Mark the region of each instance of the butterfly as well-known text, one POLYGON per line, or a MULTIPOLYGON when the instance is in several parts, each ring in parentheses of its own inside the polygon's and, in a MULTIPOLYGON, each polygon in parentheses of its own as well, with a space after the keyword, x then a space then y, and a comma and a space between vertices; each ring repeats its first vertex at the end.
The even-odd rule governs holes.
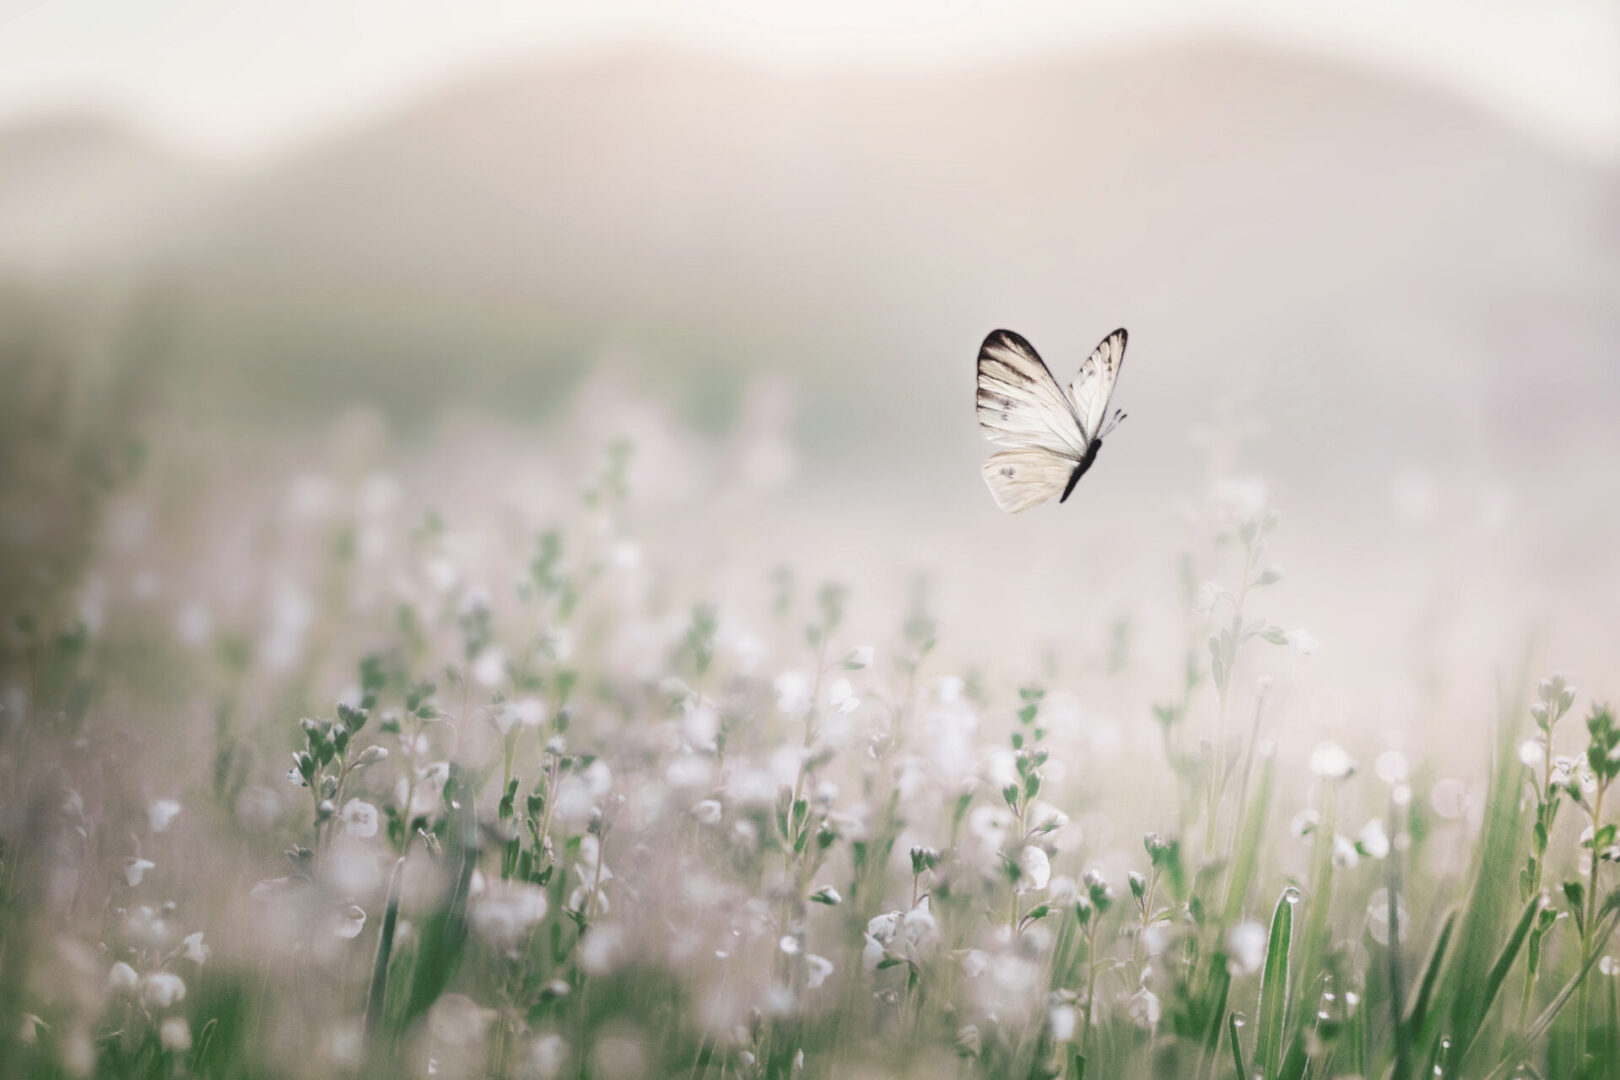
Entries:
POLYGON ((998 329, 989 334, 980 348, 977 364, 977 409, 979 424, 989 441, 1008 448, 990 456, 981 470, 998 507, 1009 512, 1019 512, 1059 494, 1064 502, 1096 458, 1103 440, 1126 415, 1117 409, 1111 419, 1106 414, 1122 363, 1128 336, 1123 327, 1108 335, 1089 355, 1065 394, 1036 350, 1018 333, 998 329))

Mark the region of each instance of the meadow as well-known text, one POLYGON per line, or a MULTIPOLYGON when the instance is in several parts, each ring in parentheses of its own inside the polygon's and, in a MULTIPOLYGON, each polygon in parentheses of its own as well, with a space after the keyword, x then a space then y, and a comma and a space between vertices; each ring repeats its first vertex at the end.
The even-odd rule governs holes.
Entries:
MULTIPOLYGON (((181 432, 148 447, 82 396, 53 423, 9 426, 7 495, 48 525, 10 534, 0 755, 4 904, 0 925, 0 1075, 38 1077, 679 1077, 1241 1078, 1608 1077, 1620 1070, 1616 792, 1620 738, 1610 706, 1530 662, 1503 666, 1488 709, 1438 698, 1433 737, 1396 745, 1369 724, 1319 732, 1301 690, 1320 645, 1309 629, 1270 616, 1305 568, 1275 564, 1289 516, 1257 482, 1215 474, 1192 501, 1158 583, 1133 582, 1141 621, 1171 628, 1148 638, 1079 597, 1067 636, 1018 658, 973 618, 944 618, 928 573, 870 586, 870 565, 807 574, 813 542, 734 562, 681 536, 674 517, 719 511, 701 500, 653 506, 632 478, 650 450, 631 441, 590 441, 536 522, 494 512, 477 484, 447 508, 379 461, 363 421, 323 442, 316 473, 282 469, 273 487, 233 483, 229 455, 205 468, 181 432)), ((994 571, 1022 589, 1036 570, 1012 560, 994 571)))

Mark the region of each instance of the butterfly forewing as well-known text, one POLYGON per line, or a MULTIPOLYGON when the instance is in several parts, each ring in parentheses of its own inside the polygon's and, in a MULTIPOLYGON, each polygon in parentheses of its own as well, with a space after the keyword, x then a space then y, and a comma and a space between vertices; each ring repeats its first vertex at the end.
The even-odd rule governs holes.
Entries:
POLYGON ((991 456, 982 467, 983 476, 998 506, 1006 512, 1018 512, 1058 495, 1065 489, 1077 465, 1067 458, 1041 450, 1003 450, 991 456))
POLYGON ((1035 450, 1070 459, 1070 467, 1084 455, 1089 439, 1074 409, 1045 364, 1029 343, 1015 332, 997 329, 986 338, 978 356, 977 409, 982 430, 991 441, 1014 449, 1035 450))
POLYGON ((1126 330, 1121 328, 1108 335, 1093 351, 1083 364, 1069 388, 1069 396, 1087 442, 1099 436, 1122 364, 1128 336, 1126 330))

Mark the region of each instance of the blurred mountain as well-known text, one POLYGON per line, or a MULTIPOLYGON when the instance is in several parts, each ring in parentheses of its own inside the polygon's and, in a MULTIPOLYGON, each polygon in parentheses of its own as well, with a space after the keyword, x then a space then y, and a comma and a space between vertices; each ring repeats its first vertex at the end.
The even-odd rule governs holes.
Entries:
POLYGON ((171 232, 195 227, 205 192, 214 189, 214 170, 157 146, 113 119, 86 114, 68 114, 0 129, 0 274, 24 278, 56 278, 148 266, 171 232))
POLYGON ((1237 44, 1215 42, 1142 52, 1072 55, 944 73, 787 76, 679 52, 623 48, 486 75, 245 176, 205 183, 201 171, 101 127, 0 135, 0 265, 14 272, 139 265, 183 311, 179 364, 209 407, 254 416, 322 416, 356 401, 379 402, 403 425, 430 423, 443 407, 471 405, 535 420, 560 409, 583 372, 610 364, 705 423, 727 423, 750 371, 786 371, 798 380, 809 459, 844 470, 877 460, 912 477, 975 467, 981 451, 968 405, 976 344, 995 325, 1021 329, 1065 381, 1091 346, 1116 324, 1130 327, 1133 347, 1118 399, 1132 412, 1114 482, 1187 471, 1188 438, 1221 399, 1266 422, 1249 447, 1255 464, 1285 478, 1351 491, 1409 460, 1535 471, 1620 446, 1608 412, 1583 405, 1620 401, 1620 179, 1612 168, 1567 159, 1434 90, 1237 44))

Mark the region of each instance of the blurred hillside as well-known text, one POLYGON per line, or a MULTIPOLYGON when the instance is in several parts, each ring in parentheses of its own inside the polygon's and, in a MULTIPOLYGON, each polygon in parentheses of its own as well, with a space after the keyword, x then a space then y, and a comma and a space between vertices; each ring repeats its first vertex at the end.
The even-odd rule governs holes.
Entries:
POLYGON ((1184 474, 1191 455, 1183 435, 1226 392, 1266 420, 1251 464, 1285 479, 1347 495, 1386 486, 1389 470, 1412 458, 1528 476, 1618 446, 1609 416, 1578 403, 1620 400, 1620 200, 1614 172, 1564 159, 1433 93, 1246 47, 1215 44, 1128 55, 1080 55, 936 75, 785 77, 689 55, 627 48, 483 77, 294 157, 236 174, 197 167, 81 117, 0 138, 0 266, 25 279, 158 283, 177 313, 176 372, 197 408, 305 423, 361 402, 379 405, 405 429, 430 425, 446 404, 492 409, 523 421, 555 415, 582 374, 604 357, 700 423, 724 424, 738 404, 743 372, 785 370, 799 381, 809 465, 843 470, 881 448, 896 479, 972 469, 979 448, 965 405, 976 343, 991 326, 1015 325, 1041 347, 1061 377, 1116 323, 1132 328, 1134 355, 1121 397, 1133 413, 1130 454, 1108 464, 1145 479, 1184 474))

